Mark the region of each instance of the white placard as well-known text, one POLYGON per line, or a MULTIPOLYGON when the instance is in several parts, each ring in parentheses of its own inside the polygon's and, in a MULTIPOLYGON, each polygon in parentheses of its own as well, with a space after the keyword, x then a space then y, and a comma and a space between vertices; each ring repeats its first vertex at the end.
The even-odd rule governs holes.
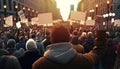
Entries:
POLYGON ((87 26, 94 26, 95 22, 95 20, 87 20, 86 23, 87 26))
POLYGON ((114 26, 116 26, 120 27, 120 20, 115 20, 114 26))
POLYGON ((46 24, 53 23, 52 13, 41 13, 43 14, 38 14, 38 18, 40 19, 38 19, 40 24, 46 24))
POLYGON ((92 20, 92 17, 87 17, 87 20, 92 20))
POLYGON ((24 19, 26 19, 25 15, 23 11, 24 10, 20 10, 18 13, 19 16, 22 22, 24 19))
POLYGON ((21 25, 20 21, 16 23, 16 26, 18 29, 21 28, 21 25))
POLYGON ((28 25, 28 19, 23 19, 25 20, 21 20, 21 22, 26 24, 27 27, 28 25))
POLYGON ((37 17, 35 17, 31 19, 33 21, 31 23, 32 25, 37 24, 38 26, 38 22, 39 18, 37 17))
POLYGON ((71 11, 70 15, 70 19, 73 20, 81 20, 85 21, 86 16, 86 12, 83 12, 71 11))
POLYGON ((7 26, 13 26, 13 16, 12 15, 7 17, 6 18, 5 22, 7 26))

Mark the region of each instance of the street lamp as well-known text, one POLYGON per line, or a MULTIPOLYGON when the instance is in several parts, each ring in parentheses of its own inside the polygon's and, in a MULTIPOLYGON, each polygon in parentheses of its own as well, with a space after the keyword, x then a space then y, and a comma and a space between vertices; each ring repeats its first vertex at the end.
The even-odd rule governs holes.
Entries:
POLYGON ((23 7, 23 10, 25 10, 25 7, 23 7))
POLYGON ((36 16, 38 16, 38 11, 36 11, 36 16))
POLYGON ((28 9, 28 22, 31 22, 30 10, 32 9, 28 8, 27 11, 28 9))
POLYGON ((91 15, 90 15, 92 18, 93 20, 94 14, 94 9, 93 9, 89 11, 91 15))
POLYGON ((98 4, 96 4, 96 16, 97 14, 98 8, 98 4))
POLYGON ((4 11, 4 20, 3 18, 4 22, 5 24, 6 17, 6 13, 7 5, 5 4, 3 5, 4 11))
POLYGON ((7 5, 4 5, 3 8, 6 9, 7 7, 7 5))
POLYGON ((30 8, 28 8, 28 13, 30 10, 30 8))
POLYGON ((109 19, 109 6, 110 2, 111 1, 107 0, 107 11, 108 15, 107 20, 107 30, 108 28, 108 27, 109 23, 108 25, 109 19))
POLYGON ((32 15, 34 18, 34 14, 35 10, 32 10, 32 15))
POLYGON ((18 13, 17 15, 18 9, 18 5, 15 5, 15 10, 16 16, 16 20, 13 20, 17 22, 18 20, 18 13))

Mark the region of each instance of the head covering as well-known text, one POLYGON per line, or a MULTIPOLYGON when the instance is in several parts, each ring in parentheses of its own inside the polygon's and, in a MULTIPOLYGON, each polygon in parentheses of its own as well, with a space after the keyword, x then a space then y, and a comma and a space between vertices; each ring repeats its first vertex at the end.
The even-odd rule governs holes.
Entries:
POLYGON ((9 39, 7 42, 7 47, 10 48, 14 48, 16 43, 17 42, 13 39, 9 39))
POLYGON ((52 43, 56 43, 65 42, 69 42, 70 38, 70 33, 68 29, 65 25, 61 24, 58 24, 54 26, 53 27, 50 34, 50 38, 52 43))
POLYGON ((79 44, 79 42, 78 37, 74 37, 71 39, 71 43, 75 45, 78 44, 79 44))
POLYGON ((29 39, 26 43, 26 50, 30 50, 37 49, 37 47, 36 43, 33 39, 29 39))
POLYGON ((0 39, 0 49, 4 48, 4 44, 2 39, 0 39))

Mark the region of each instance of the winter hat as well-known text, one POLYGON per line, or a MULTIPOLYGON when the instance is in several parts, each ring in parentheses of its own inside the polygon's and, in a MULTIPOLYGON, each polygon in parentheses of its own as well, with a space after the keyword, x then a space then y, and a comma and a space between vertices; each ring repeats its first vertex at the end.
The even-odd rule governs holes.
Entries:
POLYGON ((10 48, 14 48, 16 43, 17 42, 13 39, 9 39, 7 42, 7 47, 10 48))
POLYGON ((29 39, 26 43, 26 50, 30 50, 37 49, 37 47, 36 43, 33 39, 29 39))

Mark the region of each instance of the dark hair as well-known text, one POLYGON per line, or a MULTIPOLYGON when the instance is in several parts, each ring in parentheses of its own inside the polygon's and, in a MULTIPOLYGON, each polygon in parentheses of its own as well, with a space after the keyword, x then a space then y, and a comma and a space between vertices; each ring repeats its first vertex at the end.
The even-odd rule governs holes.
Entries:
POLYGON ((4 43, 2 39, 0 39, 0 49, 4 48, 4 43))
POLYGON ((78 35, 78 31, 76 30, 74 30, 73 33, 73 35, 78 35))
POLYGON ((51 30, 50 35, 51 43, 56 43, 65 42, 69 42, 70 38, 70 33, 68 29, 65 25, 61 24, 57 24, 53 26, 51 30))
POLYGON ((9 39, 7 42, 7 47, 10 48, 14 48, 16 43, 17 42, 13 39, 9 39))

